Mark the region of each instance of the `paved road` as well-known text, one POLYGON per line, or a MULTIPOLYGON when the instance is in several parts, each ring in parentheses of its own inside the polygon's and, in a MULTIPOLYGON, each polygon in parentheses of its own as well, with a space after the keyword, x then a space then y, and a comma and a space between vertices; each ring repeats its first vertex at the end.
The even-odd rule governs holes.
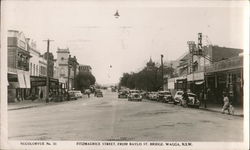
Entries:
POLYGON ((26 109, 14 110, 8 112, 9 124, 9 139, 12 140, 116 140, 157 141, 243 141, 243 118, 196 109, 184 108, 170 104, 161 103, 144 100, 141 102, 135 102, 127 101, 127 99, 118 99, 116 93, 105 91, 104 94, 104 98, 100 98, 92 97, 88 99, 86 98, 59 104, 26 109))

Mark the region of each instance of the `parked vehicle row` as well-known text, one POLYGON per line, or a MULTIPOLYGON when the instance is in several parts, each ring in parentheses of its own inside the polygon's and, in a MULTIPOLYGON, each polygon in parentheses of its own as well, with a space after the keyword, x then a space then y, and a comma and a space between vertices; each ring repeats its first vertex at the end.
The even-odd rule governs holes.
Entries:
POLYGON ((142 101, 143 98, 148 99, 154 101, 160 102, 171 103, 177 105, 194 107, 199 108, 200 104, 200 102, 197 97, 196 94, 189 92, 186 93, 182 91, 177 91, 173 97, 170 91, 169 91, 147 92, 138 90, 120 90, 118 94, 118 98, 128 98, 128 101, 142 101))

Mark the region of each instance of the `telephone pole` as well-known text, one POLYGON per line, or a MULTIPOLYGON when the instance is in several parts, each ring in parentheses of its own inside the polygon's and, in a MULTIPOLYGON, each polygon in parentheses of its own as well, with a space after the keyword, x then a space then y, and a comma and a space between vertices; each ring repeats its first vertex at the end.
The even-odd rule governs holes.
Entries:
MULTIPOLYGON (((68 82, 67 87, 67 91, 68 93, 70 89, 69 84, 70 86, 70 71, 71 59, 71 55, 69 55, 68 62, 68 82)), ((68 94, 68 102, 70 100, 69 93, 68 94)))
POLYGON ((163 57, 164 57, 162 53, 161 55, 161 65, 162 79, 162 90, 164 90, 164 71, 163 68, 164 70, 163 61, 163 57))
POLYGON ((49 103, 49 52, 50 42, 54 40, 47 39, 49 40, 43 40, 47 42, 47 58, 46 56, 47 62, 47 69, 46 84, 46 103, 49 103))

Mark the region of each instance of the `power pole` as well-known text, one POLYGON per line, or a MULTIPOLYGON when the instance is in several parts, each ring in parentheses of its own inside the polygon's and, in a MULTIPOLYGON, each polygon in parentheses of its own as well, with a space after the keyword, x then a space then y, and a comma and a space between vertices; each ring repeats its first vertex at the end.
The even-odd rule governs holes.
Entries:
POLYGON ((161 55, 161 64, 162 78, 162 90, 164 90, 164 73, 163 68, 164 70, 163 63, 163 57, 164 57, 162 53, 161 55))
POLYGON ((47 69, 46 84, 46 103, 49 103, 49 53, 50 41, 54 41, 49 39, 47 40, 43 40, 47 42, 47 58, 46 56, 47 62, 47 69))
MULTIPOLYGON (((69 92, 70 78, 70 66, 71 62, 70 64, 71 59, 71 55, 69 55, 68 62, 68 80, 67 91, 69 92)), ((70 100, 69 93, 68 94, 68 100, 70 100)))

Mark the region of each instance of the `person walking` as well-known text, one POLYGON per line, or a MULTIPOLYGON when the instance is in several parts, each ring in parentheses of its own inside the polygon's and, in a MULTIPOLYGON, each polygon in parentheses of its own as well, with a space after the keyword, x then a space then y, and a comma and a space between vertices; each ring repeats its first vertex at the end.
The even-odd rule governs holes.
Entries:
POLYGON ((184 90, 184 92, 182 96, 183 101, 182 104, 185 108, 186 107, 188 103, 189 100, 188 95, 186 90, 184 90))
POLYGON ((227 109, 229 114, 230 114, 230 110, 229 109, 230 104, 229 99, 226 93, 224 91, 223 96, 223 100, 224 104, 222 110, 223 115, 227 109))
POLYGON ((200 102, 204 103, 204 98, 203 95, 204 97, 203 91, 202 89, 199 94, 199 98, 200 102))

